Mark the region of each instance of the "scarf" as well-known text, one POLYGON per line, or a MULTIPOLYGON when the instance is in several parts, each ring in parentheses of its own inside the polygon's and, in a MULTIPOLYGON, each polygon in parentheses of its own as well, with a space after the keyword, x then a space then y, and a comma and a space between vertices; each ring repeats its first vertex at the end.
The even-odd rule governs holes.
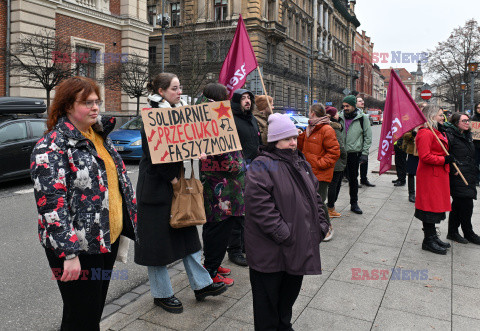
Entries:
POLYGON ((309 137, 316 125, 321 124, 329 124, 330 122, 330 120, 328 116, 324 116, 322 117, 317 117, 313 119, 309 119, 308 123, 309 123, 308 127, 306 128, 306 132, 307 138, 309 137))

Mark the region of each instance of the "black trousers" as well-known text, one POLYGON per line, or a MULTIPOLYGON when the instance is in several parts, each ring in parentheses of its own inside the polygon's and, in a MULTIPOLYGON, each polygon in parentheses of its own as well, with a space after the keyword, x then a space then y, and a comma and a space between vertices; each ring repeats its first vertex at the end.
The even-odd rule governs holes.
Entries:
POLYGON ((327 207, 330 208, 334 208, 335 202, 337 201, 341 186, 343 175, 343 171, 334 171, 332 180, 329 184, 328 189, 328 200, 327 207))
POLYGON ((422 221, 423 225, 424 237, 427 238, 436 235, 436 232, 435 223, 423 222, 422 221))
POLYGON ((449 215, 448 224, 448 233, 451 235, 459 233, 458 229, 461 224, 462 230, 464 236, 470 236, 474 234, 474 233, 471 221, 473 210, 473 198, 466 198, 452 197, 452 209, 449 215))
POLYGON ((219 222, 208 222, 203 225, 202 237, 204 246, 204 265, 212 278, 216 277, 217 270, 220 266, 225 256, 231 232, 233 227, 236 222, 238 217, 233 216, 219 222))
POLYGON ((358 200, 358 179, 359 163, 359 159, 361 155, 361 152, 353 152, 347 154, 347 167, 349 184, 350 204, 357 204, 358 200))
POLYGON ((394 161, 395 163, 398 180, 405 182, 406 180, 407 155, 397 144, 394 145, 395 156, 394 161))
POLYGON ((292 314, 292 308, 299 294, 304 276, 291 275, 284 272, 266 273, 260 272, 250 268, 250 281, 252 290, 255 331, 272 330, 293 330, 291 322, 292 314))
MULTIPOLYGON (((111 246, 112 252, 101 254, 80 254, 79 257, 82 271, 78 280, 74 281, 64 282, 57 280, 57 284, 59 288, 63 302, 63 313, 61 326, 61 330, 100 330, 100 322, 107 295, 110 279, 110 277, 115 278, 118 274, 116 269, 112 275, 113 266, 117 255, 120 238, 118 238, 115 243, 111 246)), ((47 258, 53 274, 59 280, 63 272, 63 267, 64 259, 56 257, 51 249, 45 249, 47 258)), ((122 277, 127 277, 127 275, 123 275, 122 277)))
POLYGON ((227 249, 229 256, 241 255, 245 251, 244 246, 244 216, 240 217, 236 217, 234 221, 233 227, 231 230, 227 249))
POLYGON ((360 164, 360 175, 361 183, 364 183, 368 181, 367 175, 368 173, 368 159, 367 162, 360 164))

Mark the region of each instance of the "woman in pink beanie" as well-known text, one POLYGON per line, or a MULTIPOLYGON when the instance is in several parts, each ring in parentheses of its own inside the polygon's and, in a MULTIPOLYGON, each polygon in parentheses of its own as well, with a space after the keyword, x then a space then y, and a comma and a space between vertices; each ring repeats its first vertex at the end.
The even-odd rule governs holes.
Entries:
POLYGON ((318 181, 305 157, 297 148, 297 129, 288 116, 276 113, 268 117, 268 146, 262 146, 258 155, 251 164, 246 174, 245 199, 246 214, 245 223, 245 246, 253 297, 254 322, 256 330, 291 330, 292 307, 299 293, 304 275, 321 274, 320 251, 318 246, 329 230, 329 224, 326 220, 322 201, 318 193, 318 181))

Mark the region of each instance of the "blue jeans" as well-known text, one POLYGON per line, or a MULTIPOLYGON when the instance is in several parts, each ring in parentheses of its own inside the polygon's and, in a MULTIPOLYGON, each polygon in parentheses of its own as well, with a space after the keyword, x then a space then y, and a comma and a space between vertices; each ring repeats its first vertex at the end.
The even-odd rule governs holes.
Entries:
MULTIPOLYGON (((190 285, 193 290, 199 290, 208 286, 213 283, 212 279, 206 269, 201 265, 201 251, 196 252, 183 258, 183 261, 187 275, 189 279, 190 285)), ((167 268, 166 266, 147 266, 150 283, 151 293, 154 298, 168 298, 174 295, 174 294, 167 268)))

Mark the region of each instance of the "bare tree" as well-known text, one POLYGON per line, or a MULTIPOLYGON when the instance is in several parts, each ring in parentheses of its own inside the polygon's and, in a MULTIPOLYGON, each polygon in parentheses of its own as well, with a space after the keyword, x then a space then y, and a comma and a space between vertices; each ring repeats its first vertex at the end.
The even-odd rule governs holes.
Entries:
POLYGON ((147 91, 146 86, 151 76, 155 75, 154 69, 149 66, 148 60, 136 54, 123 55, 120 62, 110 68, 105 74, 104 80, 107 87, 113 90, 120 90, 126 93, 131 98, 137 98, 137 107, 136 112, 138 117, 140 106, 140 98, 147 95, 147 91))
POLYGON ((64 79, 72 76, 75 68, 72 68, 71 47, 56 37, 54 32, 43 30, 31 35, 25 35, 21 37, 12 50, 6 50, 6 54, 11 66, 12 71, 17 72, 21 78, 20 82, 27 83, 35 82, 41 84, 46 91, 47 109, 50 107, 50 92, 64 79))
POLYGON ((461 94, 460 85, 462 81, 466 82, 469 86, 470 83, 468 71, 468 63, 480 59, 480 29, 477 21, 473 19, 466 22, 465 26, 454 29, 450 36, 446 41, 440 42, 434 50, 429 50, 429 55, 426 67, 427 74, 436 80, 436 84, 446 88, 439 89, 444 92, 437 96, 444 101, 455 105, 457 111, 461 106, 461 94))
POLYGON ((235 26, 223 26, 223 22, 212 22, 206 23, 209 29, 205 29, 202 24, 197 24, 195 15, 190 14, 185 18, 184 23, 175 36, 178 43, 170 48, 170 63, 167 67, 168 70, 177 74, 180 78, 184 89, 184 93, 194 98, 200 94, 205 84, 209 82, 216 81, 222 65, 234 35, 235 26), (172 51, 179 52, 173 55, 172 51))

